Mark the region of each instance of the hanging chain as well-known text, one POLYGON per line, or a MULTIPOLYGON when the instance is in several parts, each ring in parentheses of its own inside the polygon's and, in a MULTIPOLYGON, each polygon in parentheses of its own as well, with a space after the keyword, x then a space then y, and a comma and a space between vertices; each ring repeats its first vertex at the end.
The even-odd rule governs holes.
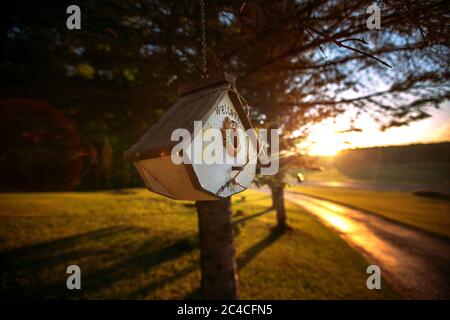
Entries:
POLYGON ((202 46, 202 78, 206 78, 210 76, 208 76, 207 65, 207 57, 206 36, 206 29, 205 8, 205 0, 200 0, 200 6, 201 22, 201 26, 202 40, 201 38, 202 46))
POLYGON ((247 112, 247 117, 249 117, 250 113, 250 105, 248 104, 246 99, 239 93, 235 87, 234 86, 232 90, 233 90, 237 96, 242 106, 244 106, 247 112))

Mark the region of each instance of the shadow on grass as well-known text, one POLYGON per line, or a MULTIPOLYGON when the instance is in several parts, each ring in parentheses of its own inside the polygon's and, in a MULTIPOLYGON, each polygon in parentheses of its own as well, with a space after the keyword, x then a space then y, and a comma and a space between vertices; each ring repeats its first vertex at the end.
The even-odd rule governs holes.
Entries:
POLYGON ((270 195, 264 195, 256 197, 255 197, 249 200, 245 199, 241 200, 242 199, 237 200, 237 203, 240 204, 246 204, 261 201, 266 199, 270 199, 270 195))
POLYGON ((237 262, 238 268, 241 269, 246 265, 259 254, 259 253, 272 244, 281 237, 285 232, 281 229, 277 228, 273 228, 269 234, 264 238, 242 253, 240 257, 238 257, 237 262))
MULTIPOLYGON (((17 298, 43 299, 50 298, 75 298, 86 297, 101 290, 106 289, 121 281, 134 278, 165 262, 176 259, 198 248, 197 235, 193 235, 161 247, 159 239, 145 238, 146 228, 126 227, 110 227, 59 239, 0 253, 0 262, 1 286, 0 297, 8 299, 17 298), (66 285, 66 267, 72 264, 80 265, 82 276, 82 290, 67 290, 66 285)), ((197 268, 196 263, 166 278, 159 278, 146 285, 146 290, 141 292, 122 292, 115 298, 122 298, 131 294, 135 297, 145 294, 181 277, 197 268)))
MULTIPOLYGON (((264 238, 245 251, 238 257, 237 261, 237 265, 238 269, 242 269, 246 265, 253 259, 261 252, 266 248, 272 244, 282 236, 286 231, 278 228, 273 228, 269 234, 264 238)), ((184 299, 192 300, 196 300, 201 299, 201 293, 200 286, 187 295, 184 299)), ((253 217, 270 211, 273 209, 269 209, 264 212, 250 216, 253 217)))
POLYGON ((237 225, 245 222, 249 220, 253 219, 270 212, 274 210, 273 208, 269 208, 260 212, 247 216, 237 219, 234 222, 233 220, 233 225, 237 225))
MULTIPOLYGON (((102 291, 110 289, 122 281, 136 279, 162 264, 179 258, 199 248, 198 235, 194 234, 178 240, 173 241, 167 245, 163 245, 161 239, 147 237, 148 229, 129 226, 104 228, 40 243, 0 253, 0 298, 7 299, 21 298, 46 299, 86 298, 102 291), (72 264, 80 265, 81 270, 82 290, 68 290, 66 286, 67 277, 66 268, 72 264)), ((143 298, 156 290, 182 278, 199 269, 199 261, 192 260, 177 270, 161 277, 153 278, 139 287, 139 283, 123 292, 113 293, 111 298, 143 298)), ((266 247, 275 241, 280 235, 273 230, 270 235, 245 252, 238 260, 239 267, 244 266, 266 247)), ((268 209, 242 218, 232 222, 235 227, 245 222, 272 211, 268 209)), ((192 292, 188 297, 193 298, 200 297, 198 289, 192 292)))

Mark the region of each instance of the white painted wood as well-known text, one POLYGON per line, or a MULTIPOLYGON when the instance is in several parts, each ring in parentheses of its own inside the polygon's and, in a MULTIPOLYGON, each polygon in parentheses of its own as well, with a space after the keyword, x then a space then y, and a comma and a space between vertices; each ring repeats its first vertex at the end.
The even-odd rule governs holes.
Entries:
POLYGON ((149 190, 175 199, 186 200, 214 200, 218 197, 227 197, 245 190, 253 181, 256 171, 256 147, 247 135, 245 129, 229 95, 225 91, 218 97, 216 102, 203 117, 202 125, 192 132, 194 136, 186 151, 186 155, 190 158, 192 166, 183 164, 177 165, 173 163, 171 157, 163 154, 159 157, 136 161, 134 163, 149 190), (228 149, 224 146, 221 134, 214 142, 205 141, 202 137, 215 129, 220 132, 226 119, 228 125, 235 125, 243 133, 240 137, 238 155, 232 147, 228 149), (220 150, 225 158, 220 158, 218 163, 205 163, 208 152, 212 150, 211 145, 220 150), (233 169, 233 166, 241 167, 242 170, 233 169))
MULTIPOLYGON (((219 193, 222 187, 240 171, 232 169, 233 164, 193 164, 193 168, 201 185, 205 190, 223 197, 227 197, 239 192, 244 191, 252 182, 255 176, 256 168, 256 160, 255 163, 247 163, 244 167, 243 171, 237 175, 236 180, 238 184, 229 184, 219 193)), ((238 123, 238 127, 245 132, 245 129, 228 94, 225 94, 217 104, 212 107, 211 111, 207 114, 203 120, 203 128, 202 132, 198 132, 196 135, 202 134, 211 128, 221 129, 227 116, 238 123)), ((256 146, 252 144, 246 136, 246 141, 240 141, 241 148, 244 148, 244 156, 243 163, 248 157, 250 148, 250 154, 256 154, 256 146)), ((224 147, 222 141, 215 141, 214 143, 219 144, 228 160, 237 158, 236 156, 230 155, 224 147)), ((197 157, 202 157, 205 149, 205 144, 201 150, 194 149, 197 153, 197 157)), ((188 149, 188 154, 192 153, 192 142, 188 149)), ((241 166, 245 163, 237 164, 241 166)))

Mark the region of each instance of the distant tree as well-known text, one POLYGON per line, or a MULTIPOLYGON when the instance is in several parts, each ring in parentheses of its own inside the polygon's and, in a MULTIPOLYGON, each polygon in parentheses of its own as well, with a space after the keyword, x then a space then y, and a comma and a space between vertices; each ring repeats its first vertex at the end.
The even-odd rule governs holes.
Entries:
POLYGON ((11 192, 15 190, 27 191, 34 190, 46 191, 51 190, 72 190, 79 182, 81 173, 83 149, 82 149, 79 136, 72 123, 62 112, 56 110, 51 106, 41 101, 26 99, 6 99, 0 101, 0 129, 1 133, 0 140, 0 147, 2 151, 0 159, 0 190, 11 192))

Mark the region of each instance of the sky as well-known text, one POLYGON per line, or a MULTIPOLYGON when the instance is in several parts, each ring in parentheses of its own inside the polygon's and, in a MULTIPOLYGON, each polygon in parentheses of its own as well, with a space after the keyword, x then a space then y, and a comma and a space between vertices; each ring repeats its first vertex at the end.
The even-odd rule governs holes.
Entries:
POLYGON ((414 143, 421 143, 450 141, 450 101, 445 101, 439 109, 430 109, 431 118, 429 118, 414 122, 407 126, 392 128, 383 132, 378 129, 377 123, 368 116, 363 116, 355 121, 355 127, 362 129, 362 132, 353 132, 339 133, 339 131, 347 130, 350 126, 349 122, 350 118, 350 114, 343 114, 335 119, 327 119, 313 126, 312 132, 303 146, 307 148, 307 153, 313 155, 328 156, 332 156, 345 149, 377 146, 398 145, 402 145, 414 143))
MULTIPOLYGON (((403 145, 417 143, 424 143, 450 141, 450 100, 441 103, 439 110, 431 106, 424 109, 431 117, 413 122, 406 126, 390 128, 384 131, 379 130, 380 125, 367 114, 363 114, 355 118, 355 109, 348 108, 346 112, 333 119, 327 119, 317 124, 312 125, 308 138, 299 146, 305 152, 312 155, 325 155, 332 156, 345 149, 395 145, 403 145), (347 131, 352 127, 360 129, 362 131, 341 132, 347 131), (354 119, 353 126, 350 120, 354 119)), ((357 62, 350 62, 347 67, 351 72, 346 75, 358 85, 354 88, 336 93, 336 100, 344 100, 381 92, 389 91, 392 85, 397 81, 404 80, 403 70, 410 72, 412 68, 418 68, 416 72, 437 72, 441 67, 426 55, 417 55, 407 56, 407 59, 397 59, 395 54, 386 59, 395 67, 385 72, 377 72, 372 68, 361 68, 357 62)), ((331 59, 346 55, 347 51, 331 45, 325 47, 325 58, 317 51, 317 59, 331 59)), ((399 46, 421 35, 416 32, 408 36, 392 34, 382 41, 390 41, 399 46)), ((374 48, 378 43, 369 41, 369 47, 374 48)), ((330 96, 334 95, 333 86, 329 86, 330 96)), ((404 95, 403 99, 408 99, 408 95, 404 95)), ((416 98, 410 96, 411 102, 416 98)), ((386 99, 385 104, 390 103, 386 99)))

